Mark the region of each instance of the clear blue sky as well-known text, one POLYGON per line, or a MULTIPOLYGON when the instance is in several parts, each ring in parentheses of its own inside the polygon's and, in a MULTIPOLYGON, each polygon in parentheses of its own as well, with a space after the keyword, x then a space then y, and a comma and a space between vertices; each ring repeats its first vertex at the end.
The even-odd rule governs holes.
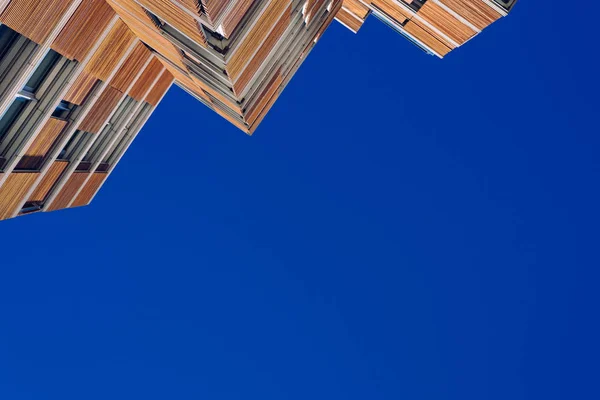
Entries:
POLYGON ((176 88, 168 95, 90 207, 1 222, 0 311, 0 398, 8 400, 301 399, 426 399, 439 400, 600 399, 598 384, 600 351, 598 314, 600 169, 598 115, 597 2, 588 1, 569 11, 562 1, 521 1, 513 14, 443 61, 427 56, 373 18, 356 37, 337 24, 329 30, 252 139, 246 136, 176 88))

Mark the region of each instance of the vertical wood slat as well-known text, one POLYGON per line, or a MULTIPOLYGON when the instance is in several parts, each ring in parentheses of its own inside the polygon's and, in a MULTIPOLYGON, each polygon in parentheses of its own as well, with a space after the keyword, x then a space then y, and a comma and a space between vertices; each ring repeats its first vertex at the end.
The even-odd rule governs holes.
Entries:
POLYGON ((103 125, 111 113, 117 106, 124 94, 119 91, 109 86, 107 86, 94 105, 94 106, 79 125, 78 129, 84 131, 97 134, 103 127, 103 125))
POLYGON ((86 66, 85 70, 99 79, 105 81, 107 80, 135 39, 135 35, 120 18, 103 41, 86 66))
POLYGON ((80 61, 84 60, 87 55, 115 14, 111 7, 103 0, 83 0, 75 12, 51 46, 54 50, 70 59, 80 61))
POLYGON ((140 101, 143 100, 143 97, 151 84, 158 76, 164 68, 161 62, 155 57, 148 65, 144 71, 140 76, 134 85, 131 89, 129 95, 136 100, 140 101))
POLYGON ((146 97, 146 102, 156 107, 159 101, 170 87, 174 80, 173 76, 170 72, 166 71, 161 75, 158 81, 152 88, 146 97))
POLYGON ((141 41, 135 47, 131 54, 127 58, 127 59, 119 69, 116 74, 111 80, 109 84, 123 93, 125 93, 143 66, 151 55, 151 53, 141 41))
POLYGON ((91 176, 87 182, 84 187, 73 202, 70 207, 77 207, 84 206, 90 203, 92 198, 102 185, 106 179, 108 175, 106 172, 94 172, 91 176))
POLYGON ((77 105, 81 105, 85 100, 92 89, 98 80, 95 76, 89 73, 84 70, 82 70, 80 74, 73 83, 66 94, 64 100, 77 105))
POLYGON ((24 197, 32 186, 39 175, 38 173, 10 173, 4 184, 0 189, 0 220, 11 218, 12 216, 17 210, 16 210, 22 202, 24 197))
POLYGON ((62 161, 58 160, 53 162, 51 166, 38 185, 28 200, 28 201, 33 202, 44 202, 46 198, 50 191, 61 176, 64 171, 68 165, 68 161, 62 161))
POLYGON ((44 43, 74 0, 12 0, 0 16, 0 23, 4 24, 33 41, 39 44, 44 43))
POLYGON ((70 203, 85 181, 90 173, 84 172, 74 172, 69 178, 51 205, 48 209, 48 211, 55 211, 61 209, 67 208, 70 203))
POLYGON ((17 165, 16 169, 27 170, 36 170, 40 168, 48 152, 66 125, 67 121, 54 118, 50 118, 43 127, 38 135, 30 146, 25 152, 24 155, 17 165))

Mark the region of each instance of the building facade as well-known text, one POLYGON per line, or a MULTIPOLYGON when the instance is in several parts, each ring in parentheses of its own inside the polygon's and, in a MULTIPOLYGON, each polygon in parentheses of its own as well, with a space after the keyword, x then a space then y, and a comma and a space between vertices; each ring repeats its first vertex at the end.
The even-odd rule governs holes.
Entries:
POLYGON ((89 204, 170 87, 174 83, 246 133, 252 134, 326 29, 335 19, 356 33, 369 15, 374 15, 431 55, 443 57, 475 36, 492 23, 509 12, 515 0, 0 0, 0 219, 85 205, 89 204))

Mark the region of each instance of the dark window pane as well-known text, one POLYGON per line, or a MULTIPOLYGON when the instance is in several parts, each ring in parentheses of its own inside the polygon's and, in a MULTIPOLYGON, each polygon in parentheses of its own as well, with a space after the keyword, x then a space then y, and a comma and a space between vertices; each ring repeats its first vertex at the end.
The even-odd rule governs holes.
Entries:
POLYGON ((17 97, 10 106, 0 120, 0 141, 2 141, 4 137, 20 114, 29 100, 21 97, 17 97))
POLYGON ((35 93, 42 83, 48 74, 59 59, 60 55, 53 50, 49 50, 49 51, 39 65, 36 70, 25 85, 25 89, 31 92, 35 93))

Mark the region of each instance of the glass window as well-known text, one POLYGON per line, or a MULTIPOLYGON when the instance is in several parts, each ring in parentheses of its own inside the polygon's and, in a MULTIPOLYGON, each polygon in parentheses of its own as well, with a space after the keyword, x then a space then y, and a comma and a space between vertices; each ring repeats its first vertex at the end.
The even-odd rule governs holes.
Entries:
POLYGON ((12 104, 7 110, 0 120, 0 142, 2 140, 29 101, 28 99, 21 97, 16 97, 12 104))
POLYGON ((16 32, 9 28, 5 25, 0 25, 0 60, 9 49, 11 44, 18 35, 16 32))
POLYGON ((49 50, 45 57, 40 63, 33 74, 28 81, 25 86, 25 90, 30 92, 35 93, 49 73, 61 56, 53 50, 49 50))

